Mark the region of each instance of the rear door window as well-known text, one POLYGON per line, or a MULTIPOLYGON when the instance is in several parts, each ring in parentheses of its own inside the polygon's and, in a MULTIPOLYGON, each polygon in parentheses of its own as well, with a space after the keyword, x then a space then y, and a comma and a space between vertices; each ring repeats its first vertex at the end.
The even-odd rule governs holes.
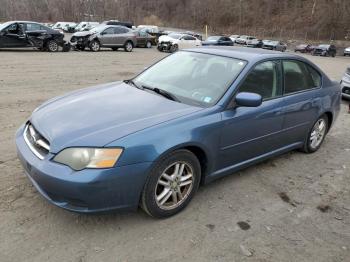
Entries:
POLYGON ((300 61, 287 60, 283 61, 284 83, 284 94, 290 94, 298 92, 304 91, 318 87, 320 87, 321 83, 321 77, 319 73, 314 69, 310 66, 300 61))
POLYGON ((32 23, 27 23, 26 26, 26 31, 34 31, 43 30, 41 25, 32 23))

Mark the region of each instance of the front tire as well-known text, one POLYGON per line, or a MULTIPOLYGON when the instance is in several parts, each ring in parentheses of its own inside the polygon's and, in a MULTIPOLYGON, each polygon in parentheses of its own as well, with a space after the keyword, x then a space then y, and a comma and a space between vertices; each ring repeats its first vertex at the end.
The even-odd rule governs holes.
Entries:
POLYGON ((179 48, 177 44, 175 44, 171 46, 170 51, 172 53, 177 52, 179 48))
POLYGON ((172 216, 183 210, 189 203, 198 189, 201 175, 201 169, 200 164, 196 156, 188 150, 178 150, 157 161, 146 182, 142 193, 141 202, 141 206, 144 211, 151 216, 158 218, 164 218, 172 216))
POLYGON ((50 52, 58 52, 59 48, 58 43, 54 40, 49 40, 46 45, 47 51, 50 52))
POLYGON ((313 153, 317 151, 321 146, 325 138, 328 131, 329 125, 329 121, 327 116, 323 115, 315 122, 309 133, 304 145, 302 149, 303 152, 308 153, 313 153))
POLYGON ((101 45, 100 47, 100 43, 96 40, 94 40, 90 42, 89 47, 91 51, 96 52, 100 51, 101 45))
POLYGON ((124 46, 124 50, 127 52, 132 52, 133 48, 133 45, 131 41, 127 41, 124 46))

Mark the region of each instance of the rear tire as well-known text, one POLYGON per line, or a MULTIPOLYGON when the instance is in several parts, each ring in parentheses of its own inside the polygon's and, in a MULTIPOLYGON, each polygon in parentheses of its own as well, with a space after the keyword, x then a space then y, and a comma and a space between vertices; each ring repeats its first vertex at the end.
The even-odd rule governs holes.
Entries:
POLYGON ((146 44, 146 48, 152 48, 152 43, 149 41, 147 41, 146 44))
POLYGON ((58 52, 59 48, 59 47, 58 43, 54 40, 49 40, 46 45, 46 48, 48 52, 58 52))
POLYGON ((172 216, 183 210, 189 203, 195 194, 199 186, 201 174, 201 169, 200 164, 196 156, 188 150, 178 150, 157 161, 150 173, 143 190, 141 200, 141 206, 144 211, 151 216, 158 218, 164 218, 172 216))
POLYGON ((329 121, 327 116, 326 115, 322 115, 314 124, 309 132, 309 133, 302 149, 301 150, 306 153, 313 153, 317 151, 321 146, 325 138, 329 128, 329 121))

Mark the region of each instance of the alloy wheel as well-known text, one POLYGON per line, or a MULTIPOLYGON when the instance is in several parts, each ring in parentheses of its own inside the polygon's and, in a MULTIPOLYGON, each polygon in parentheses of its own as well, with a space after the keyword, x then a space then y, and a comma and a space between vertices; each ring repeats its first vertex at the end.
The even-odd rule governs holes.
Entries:
POLYGON ((326 125, 327 127, 326 121, 322 118, 321 117, 315 124, 311 132, 310 139, 310 147, 313 149, 315 149, 321 144, 326 133, 326 125))
POLYGON ((175 162, 167 167, 159 178, 155 190, 155 197, 158 207, 165 210, 169 210, 174 209, 183 203, 187 199, 191 192, 193 188, 193 183, 194 179, 193 174, 193 169, 189 163, 183 162, 175 162))
POLYGON ((126 51, 131 52, 133 48, 132 44, 129 42, 127 42, 126 45, 126 51))
POLYGON ((49 51, 54 52, 58 51, 58 45, 55 41, 51 41, 48 43, 48 47, 49 51))
POLYGON ((94 41, 91 45, 91 49, 95 52, 97 52, 99 50, 100 46, 98 42, 94 41))

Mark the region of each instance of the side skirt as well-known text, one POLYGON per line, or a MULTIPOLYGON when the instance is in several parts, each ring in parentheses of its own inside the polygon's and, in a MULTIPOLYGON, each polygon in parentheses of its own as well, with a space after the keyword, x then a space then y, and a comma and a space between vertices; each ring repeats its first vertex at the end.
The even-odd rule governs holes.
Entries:
POLYGON ((231 174, 240 170, 268 159, 285 153, 302 147, 303 143, 302 142, 298 142, 278 149, 259 156, 253 158, 239 163, 222 169, 218 170, 215 172, 206 176, 205 179, 204 183, 206 184, 211 182, 217 179, 231 174))

